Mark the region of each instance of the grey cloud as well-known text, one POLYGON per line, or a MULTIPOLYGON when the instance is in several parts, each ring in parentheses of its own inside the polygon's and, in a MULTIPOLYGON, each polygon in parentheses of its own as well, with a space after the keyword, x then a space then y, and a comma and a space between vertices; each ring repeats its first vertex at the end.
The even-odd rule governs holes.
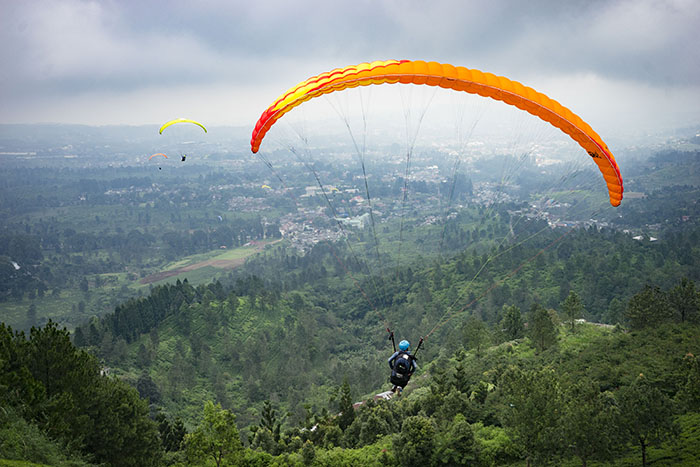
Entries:
POLYGON ((44 9, 28 3, 23 9, 15 6, 3 23, 16 33, 4 34, 3 56, 20 62, 17 70, 26 79, 42 83, 42 76, 70 85, 85 78, 96 80, 92 85, 115 86, 136 86, 158 82, 175 83, 243 79, 253 70, 270 71, 264 64, 268 60, 337 60, 337 66, 344 65, 343 58, 362 60, 409 58, 436 59, 478 68, 490 63, 506 72, 529 69, 550 72, 592 72, 645 82, 684 83, 700 81, 700 53, 696 45, 700 28, 700 7, 698 2, 618 1, 565 2, 555 1, 516 2, 408 1, 386 1, 380 2, 276 1, 246 2, 94 2, 78 1, 44 2, 44 9), (18 57, 18 50, 27 52, 18 57))
POLYGON ((397 58, 433 60, 485 70, 531 84, 544 77, 594 75, 602 79, 666 89, 700 86, 700 50, 697 46, 700 27, 700 3, 695 0, 664 0, 516 1, 494 0, 472 1, 366 0, 346 1, 310 0, 286 1, 213 0, 198 2, 180 0, 148 2, 136 1, 45 0, 34 2, 0 0, 0 54, 4 63, 0 74, 0 99, 20 107, 23 99, 34 100, 102 93, 137 93, 152 88, 212 87, 226 85, 253 86, 285 89, 310 75, 336 67, 364 61, 397 58))

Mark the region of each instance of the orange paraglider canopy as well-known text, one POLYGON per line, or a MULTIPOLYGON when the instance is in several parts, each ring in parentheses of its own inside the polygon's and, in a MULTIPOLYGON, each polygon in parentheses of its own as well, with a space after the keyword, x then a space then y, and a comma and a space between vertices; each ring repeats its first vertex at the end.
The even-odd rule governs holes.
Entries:
POLYGON ((155 157, 157 156, 161 156, 166 158, 167 160, 167 155, 166 155, 163 153, 157 153, 152 155, 149 157, 149 161, 150 160, 155 157))
POLYGON ((623 182, 618 165, 608 147, 591 127, 572 111, 545 95, 508 78, 461 67, 433 62, 401 60, 391 60, 366 63, 333 70, 310 78, 289 89, 265 110, 255 125, 251 140, 251 151, 257 153, 266 133, 277 120, 298 105, 313 98, 332 92, 354 87, 376 84, 395 83, 435 86, 479 95, 501 101, 534 115, 556 127, 576 141, 589 155, 597 165, 606 182, 611 205, 618 206, 623 198, 623 182))

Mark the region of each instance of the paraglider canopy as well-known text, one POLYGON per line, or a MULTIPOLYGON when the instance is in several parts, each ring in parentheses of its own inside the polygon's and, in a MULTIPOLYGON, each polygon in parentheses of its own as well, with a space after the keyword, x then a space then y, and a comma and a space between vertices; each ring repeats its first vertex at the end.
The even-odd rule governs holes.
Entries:
POLYGON ((197 125, 203 129, 205 133, 207 133, 207 129, 200 123, 196 121, 189 119, 180 118, 178 119, 172 120, 163 124, 159 130, 159 134, 162 134, 165 129, 172 125, 179 123, 189 123, 197 125))
POLYGON ((584 149, 597 165, 606 182, 611 205, 618 206, 623 198, 623 180, 614 157, 600 137, 588 124, 570 110, 551 98, 518 82, 478 70, 433 62, 402 60, 388 60, 361 64, 333 70, 310 78, 289 89, 262 113, 253 130, 251 141, 251 152, 257 153, 266 134, 276 121, 294 108, 311 99, 329 93, 359 86, 399 83, 434 86, 478 95, 500 101, 532 114, 559 129, 573 139, 584 149))
POLYGON ((150 160, 155 157, 157 156, 161 156, 166 158, 167 160, 167 155, 166 155, 163 153, 157 153, 152 155, 149 157, 149 161, 150 160))

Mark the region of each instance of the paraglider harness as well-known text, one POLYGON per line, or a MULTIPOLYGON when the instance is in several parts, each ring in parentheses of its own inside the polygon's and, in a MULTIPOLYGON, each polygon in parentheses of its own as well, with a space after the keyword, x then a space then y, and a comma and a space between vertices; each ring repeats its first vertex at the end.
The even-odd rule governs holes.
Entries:
MULTIPOLYGON (((396 386, 404 388, 409 381, 413 373, 414 366, 413 362, 417 360, 416 356, 423 342, 423 338, 421 338, 414 354, 411 354, 406 351, 400 351, 394 360, 391 366, 392 372, 390 378, 390 382, 396 386)), ((393 332, 388 327, 387 329, 395 354, 396 352, 396 346, 393 332)))

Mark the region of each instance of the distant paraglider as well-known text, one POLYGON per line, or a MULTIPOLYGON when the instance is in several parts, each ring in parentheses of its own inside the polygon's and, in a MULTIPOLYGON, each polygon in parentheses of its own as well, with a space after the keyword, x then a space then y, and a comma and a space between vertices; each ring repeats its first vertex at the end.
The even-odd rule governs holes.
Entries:
MULTIPOLYGON (((160 156, 165 157, 163 158, 168 159, 167 155, 163 153, 155 153, 149 157, 149 161, 155 157, 160 156)), ((162 169, 159 165, 159 170, 163 170, 162 169)))
POLYGON ((180 123, 189 123, 197 125, 203 129, 206 134, 207 130, 204 126, 204 125, 196 121, 188 119, 180 118, 178 119, 172 120, 163 124, 159 130, 159 134, 162 134, 165 129, 175 124, 180 123))
MULTIPOLYGON (((188 123, 196 125, 200 127, 206 133, 208 132, 205 126, 199 122, 190 119, 180 118, 179 119, 175 119, 167 122, 161 126, 159 130, 159 134, 163 134, 163 131, 167 128, 175 124, 182 123, 188 123)), ((185 163, 187 155, 185 154, 181 154, 181 161, 185 163)))

